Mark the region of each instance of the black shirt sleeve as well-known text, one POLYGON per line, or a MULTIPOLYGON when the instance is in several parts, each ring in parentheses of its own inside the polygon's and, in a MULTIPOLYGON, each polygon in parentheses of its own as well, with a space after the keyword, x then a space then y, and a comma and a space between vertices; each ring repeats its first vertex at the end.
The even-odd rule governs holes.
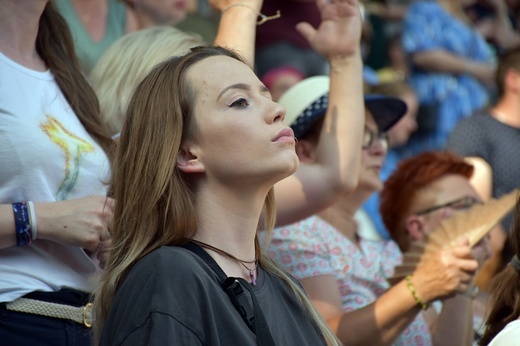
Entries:
POLYGON ((162 346, 171 342, 175 341, 175 345, 203 345, 203 343, 193 330, 184 325, 174 317, 160 312, 153 312, 148 317, 143 324, 132 331, 127 335, 122 337, 122 341, 121 346, 136 346, 140 345, 155 346, 162 346))

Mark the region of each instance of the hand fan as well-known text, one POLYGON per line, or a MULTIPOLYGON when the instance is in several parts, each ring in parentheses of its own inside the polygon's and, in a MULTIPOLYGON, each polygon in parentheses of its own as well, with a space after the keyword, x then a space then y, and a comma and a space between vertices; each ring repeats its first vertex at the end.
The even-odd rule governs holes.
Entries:
POLYGON ((392 285, 404 279, 408 275, 412 274, 416 267, 430 255, 436 252, 441 248, 455 246, 458 240, 462 237, 468 237, 471 248, 478 243, 503 217, 514 207, 519 190, 513 190, 513 191, 497 199, 491 199, 486 203, 474 206, 467 210, 456 213, 451 218, 443 220, 439 226, 425 237, 422 241, 412 243, 411 247, 403 256, 403 261, 401 265, 396 266, 393 276, 387 279, 392 285))

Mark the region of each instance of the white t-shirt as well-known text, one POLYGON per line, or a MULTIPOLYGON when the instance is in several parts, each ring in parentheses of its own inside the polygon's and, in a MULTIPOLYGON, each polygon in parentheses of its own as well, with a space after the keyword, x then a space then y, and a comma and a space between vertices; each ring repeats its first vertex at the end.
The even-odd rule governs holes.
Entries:
MULTIPOLYGON (((106 195, 109 172, 109 162, 104 152, 83 127, 59 89, 51 72, 39 72, 23 67, 0 53, 0 203, 5 204, 22 201, 49 202, 74 199, 94 195, 106 195)), ((96 260, 88 257, 81 248, 61 245, 54 242, 37 239, 30 245, 20 247, 14 246, 0 250, 0 302, 11 301, 31 291, 56 291, 66 286, 88 292, 93 289, 93 279, 99 270, 96 260)))
POLYGON ((506 325, 504 329, 498 334, 491 341, 487 346, 515 346, 520 345, 520 320, 514 320, 506 325))

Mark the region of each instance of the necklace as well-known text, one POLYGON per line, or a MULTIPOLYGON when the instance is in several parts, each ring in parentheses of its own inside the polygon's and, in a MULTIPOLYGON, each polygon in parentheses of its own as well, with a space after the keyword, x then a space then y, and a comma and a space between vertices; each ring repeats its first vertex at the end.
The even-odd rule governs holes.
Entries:
POLYGON ((227 252, 218 248, 203 242, 192 239, 191 241, 201 247, 209 249, 220 254, 228 257, 239 263, 247 270, 248 270, 252 286, 256 285, 255 271, 258 265, 258 260, 255 255, 255 259, 251 261, 242 260, 227 252), (254 266, 250 268, 245 264, 254 264, 254 266))

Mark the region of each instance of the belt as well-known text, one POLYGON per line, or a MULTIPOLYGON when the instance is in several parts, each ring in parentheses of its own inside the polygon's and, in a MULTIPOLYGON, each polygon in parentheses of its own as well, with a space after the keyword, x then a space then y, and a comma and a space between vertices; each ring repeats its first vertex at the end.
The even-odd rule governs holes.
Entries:
POLYGON ((92 325, 92 303, 88 303, 84 306, 80 307, 76 307, 68 305, 48 302, 26 298, 19 298, 14 301, 6 304, 6 310, 32 314, 55 318, 70 320, 83 325, 89 329, 92 325))

